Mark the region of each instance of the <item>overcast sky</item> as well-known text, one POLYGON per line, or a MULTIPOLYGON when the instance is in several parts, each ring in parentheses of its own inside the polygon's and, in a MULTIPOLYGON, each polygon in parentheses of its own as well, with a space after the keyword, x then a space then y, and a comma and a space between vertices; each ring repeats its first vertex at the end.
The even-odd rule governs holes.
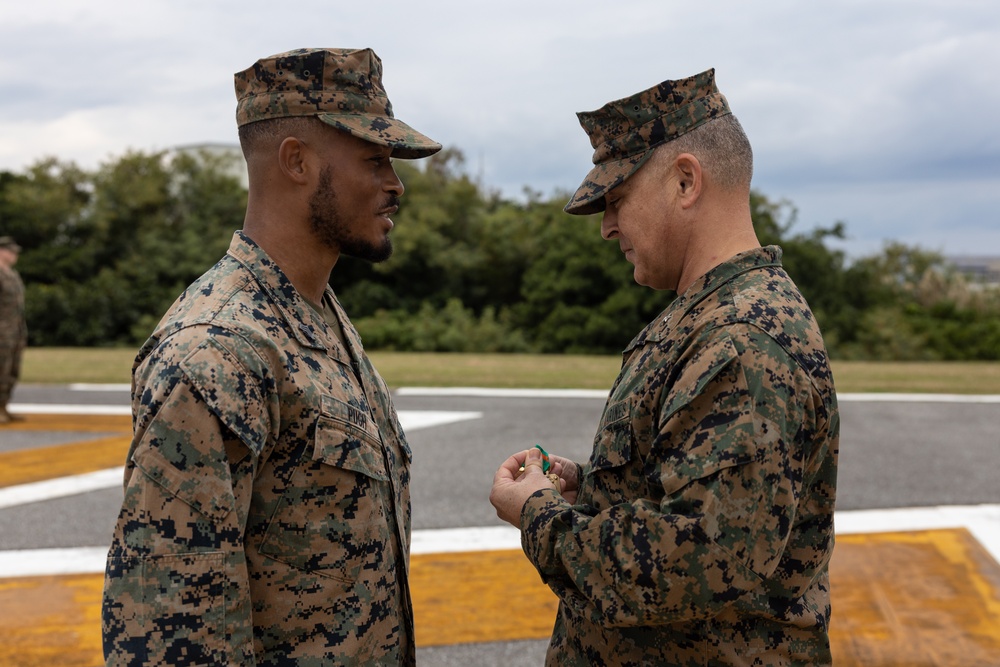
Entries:
POLYGON ((372 47, 383 60, 385 84, 397 116, 437 140, 465 153, 467 170, 487 187, 518 198, 526 186, 545 195, 574 190, 589 169, 592 150, 574 115, 669 80, 715 67, 717 81, 755 146, 755 188, 774 200, 787 199, 799 209, 797 231, 844 221, 850 239, 843 247, 853 256, 878 253, 888 239, 950 254, 1000 255, 1000 3, 995 0, 784 0, 677 2, 670 0, 447 0, 378 2, 221 0, 28 0, 0 5, 0 169, 17 171, 50 154, 91 169, 131 148, 148 151, 199 143, 237 143, 232 75, 264 56, 303 46, 372 47))

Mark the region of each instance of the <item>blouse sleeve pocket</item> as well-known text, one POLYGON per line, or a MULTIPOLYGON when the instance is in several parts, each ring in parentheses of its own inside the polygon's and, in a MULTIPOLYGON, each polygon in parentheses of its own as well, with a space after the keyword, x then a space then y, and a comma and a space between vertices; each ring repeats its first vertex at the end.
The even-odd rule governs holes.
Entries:
POLYGON ((673 387, 661 409, 661 423, 665 423, 675 414, 706 394, 707 389, 725 369, 739 360, 739 354, 731 338, 726 334, 698 349, 687 359, 683 360, 683 369, 677 379, 672 383, 673 387))
POLYGON ((248 371, 239 358, 214 339, 209 338, 182 361, 180 365, 189 382, 214 415, 256 455, 261 453, 269 432, 268 406, 264 402, 259 386, 260 378, 248 371))
POLYGON ((215 522, 221 522, 236 505, 229 465, 222 434, 217 420, 198 400, 186 385, 177 385, 169 398, 169 403, 153 419, 134 450, 131 461, 148 478, 172 495, 215 522))
POLYGON ((658 448, 663 452, 664 463, 661 472, 661 483, 667 496, 674 494, 693 481, 705 478, 729 468, 745 464, 753 460, 754 444, 753 406, 737 350, 730 336, 723 336, 701 349, 688 360, 677 384, 679 389, 673 392, 662 409, 658 448))

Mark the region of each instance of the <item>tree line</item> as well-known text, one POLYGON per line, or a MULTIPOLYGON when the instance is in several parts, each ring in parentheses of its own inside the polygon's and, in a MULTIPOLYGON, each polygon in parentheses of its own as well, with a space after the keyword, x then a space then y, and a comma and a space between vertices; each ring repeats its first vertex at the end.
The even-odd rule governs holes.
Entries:
MULTIPOLYGON (((330 280, 369 349, 477 352, 618 353, 675 295, 638 286, 616 244, 600 238, 600 215, 577 218, 561 211, 569 193, 544 196, 527 188, 521 200, 504 197, 467 176, 460 151, 451 148, 419 163, 395 162, 406 189, 392 236, 395 252, 391 260, 375 266, 346 256, 339 261, 330 280)), ((237 175, 239 156, 216 153, 129 152, 89 171, 51 157, 18 172, 0 171, 0 235, 13 235, 24 249, 18 267, 25 284, 31 346, 136 346, 144 340, 181 290, 224 255, 234 230, 241 228, 247 195, 237 175)), ((994 360, 1000 358, 1000 294, 971 285, 938 254, 892 242, 878 254, 849 261, 834 242, 847 236, 842 222, 804 232, 795 231, 795 206, 754 191, 751 196, 752 217, 761 243, 781 245, 784 265, 812 306, 833 356, 842 359, 900 360, 994 360)))

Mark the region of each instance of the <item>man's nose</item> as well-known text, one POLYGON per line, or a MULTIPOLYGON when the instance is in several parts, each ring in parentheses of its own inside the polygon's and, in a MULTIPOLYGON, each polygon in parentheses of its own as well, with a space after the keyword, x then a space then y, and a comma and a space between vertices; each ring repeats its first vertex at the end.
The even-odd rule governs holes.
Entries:
POLYGON ((390 165, 389 175, 386 179, 383 186, 384 191, 392 193, 397 197, 401 197, 403 194, 405 189, 401 181, 393 168, 390 165))
POLYGON ((601 224, 601 235, 606 240, 610 240, 618 236, 617 221, 617 214, 612 207, 607 207, 604 212, 601 224))

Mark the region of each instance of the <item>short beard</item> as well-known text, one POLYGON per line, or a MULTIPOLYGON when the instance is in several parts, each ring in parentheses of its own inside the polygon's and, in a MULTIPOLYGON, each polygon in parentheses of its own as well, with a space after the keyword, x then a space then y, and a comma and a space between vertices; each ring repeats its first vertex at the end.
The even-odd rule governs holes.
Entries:
MULTIPOLYGON (((389 259, 393 251, 392 242, 387 236, 382 244, 375 244, 369 241, 352 236, 344 222, 338 207, 339 201, 332 185, 332 168, 327 164, 321 169, 319 184, 309 200, 310 225, 319 242, 343 254, 375 263, 379 263, 389 259)), ((397 198, 393 197, 394 203, 397 198)))

